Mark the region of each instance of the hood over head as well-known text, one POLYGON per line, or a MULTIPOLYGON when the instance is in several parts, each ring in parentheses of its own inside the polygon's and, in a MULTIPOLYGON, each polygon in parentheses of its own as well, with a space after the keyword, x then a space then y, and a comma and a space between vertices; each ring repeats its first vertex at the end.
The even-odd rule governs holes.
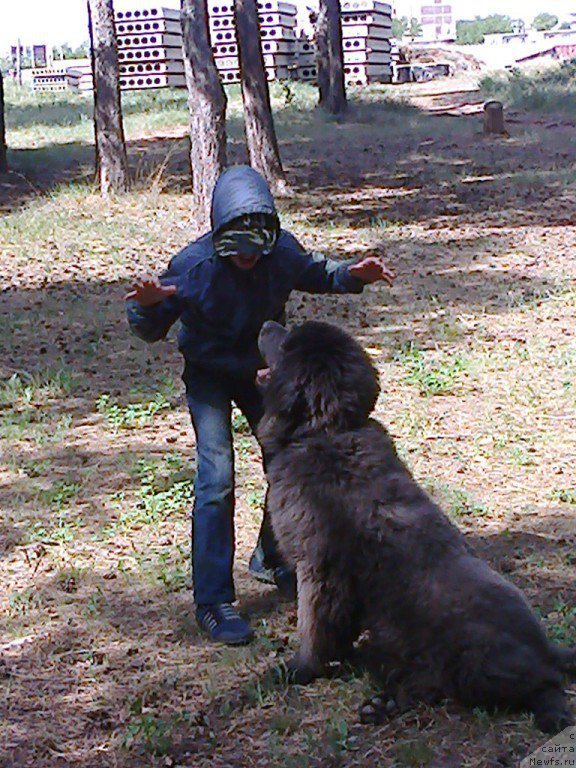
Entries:
POLYGON ((273 197, 266 181, 258 172, 248 165, 239 165, 228 168, 220 176, 213 191, 211 217, 213 235, 233 220, 247 214, 266 214, 274 218, 278 223, 278 215, 273 197))

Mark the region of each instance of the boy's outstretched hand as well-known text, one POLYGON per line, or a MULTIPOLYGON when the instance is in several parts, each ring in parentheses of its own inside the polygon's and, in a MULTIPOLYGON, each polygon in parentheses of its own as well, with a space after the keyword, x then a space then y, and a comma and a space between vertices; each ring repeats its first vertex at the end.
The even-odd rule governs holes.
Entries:
POLYGON ((124 300, 134 299, 139 304, 144 307, 153 305, 174 294, 177 292, 177 287, 173 285, 162 285, 157 277, 149 275, 144 275, 136 280, 132 291, 125 295, 124 300))
POLYGON ((368 256, 357 263, 348 267, 348 270, 350 274, 368 284, 380 281, 386 281, 390 286, 395 278, 394 273, 388 269, 380 258, 373 256, 368 256))

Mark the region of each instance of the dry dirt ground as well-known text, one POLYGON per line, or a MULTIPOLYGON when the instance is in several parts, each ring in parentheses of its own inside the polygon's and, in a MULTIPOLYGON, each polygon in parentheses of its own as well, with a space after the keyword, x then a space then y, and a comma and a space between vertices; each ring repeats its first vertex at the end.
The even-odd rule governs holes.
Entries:
MULTIPOLYGON (((195 627, 189 580, 189 535, 195 448, 179 382, 181 364, 173 341, 148 347, 129 336, 121 299, 134 273, 160 269, 174 252, 197 234, 185 185, 185 142, 176 138, 141 138, 131 142, 132 161, 144 151, 159 168, 129 196, 104 205, 89 188, 67 184, 6 205, 0 225, 1 270, 0 399, 0 611, 0 767, 104 768, 154 765, 223 768, 304 768, 402 766, 489 768, 515 765, 544 740, 525 715, 465 710, 451 702, 415 711, 376 729, 360 726, 356 712, 371 683, 354 670, 306 689, 269 686, 265 673, 295 646, 295 609, 247 577, 247 562, 257 534, 264 486, 256 443, 236 417, 237 497, 237 588, 240 608, 251 616, 258 638, 249 649, 233 650, 208 644, 195 627)), ((383 389, 377 410, 413 471, 488 559, 524 590, 557 641, 575 644, 576 273, 575 124, 566 118, 512 114, 510 139, 484 140, 478 114, 438 115, 426 110, 455 102, 448 96, 420 89, 418 107, 382 103, 380 91, 367 92, 343 124, 297 109, 279 119, 283 157, 294 191, 280 203, 284 221, 308 247, 342 257, 379 250, 398 274, 393 289, 373 285, 359 297, 293 297, 291 321, 317 317, 343 325, 362 339, 380 369, 383 389)), ((570 691, 576 710, 576 681, 570 691)), ((243 157, 237 141, 232 156, 243 157)))

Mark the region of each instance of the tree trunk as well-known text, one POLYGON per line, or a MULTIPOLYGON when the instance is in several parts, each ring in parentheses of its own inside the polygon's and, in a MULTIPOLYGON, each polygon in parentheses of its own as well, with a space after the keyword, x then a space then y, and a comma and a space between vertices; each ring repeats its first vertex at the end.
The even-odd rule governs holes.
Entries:
POLYGON ((226 164, 226 111, 227 99, 218 74, 210 42, 206 0, 181 0, 181 15, 184 57, 190 118, 191 149, 190 153, 194 203, 199 218, 204 226, 209 226, 212 194, 216 181, 226 164))
POLYGON ((112 192, 124 192, 128 187, 128 166, 121 109, 117 47, 114 20, 113 0, 88 0, 89 26, 92 50, 94 93, 94 112, 97 171, 102 195, 106 197, 112 192))
POLYGON ((235 18, 245 120, 246 138, 251 165, 266 178, 274 192, 283 192, 286 188, 285 174, 282 167, 272 115, 269 91, 262 52, 256 0, 235 0, 235 18))
POLYGON ((322 4, 315 18, 314 29, 315 27, 316 58, 317 80, 319 92, 319 102, 320 106, 325 107, 329 99, 330 85, 329 51, 328 46, 328 23, 326 13, 326 5, 322 4))
POLYGON ((3 80, 1 71, 0 74, 0 173, 8 173, 7 154, 7 150, 5 136, 4 102, 3 80))
POLYGON ((317 29, 317 39, 319 48, 318 61, 318 70, 320 93, 320 104, 330 113, 336 115, 344 113, 347 107, 344 72, 341 17, 340 0, 319 0, 319 9, 317 29), (322 55, 320 46, 325 46, 324 64, 320 63, 322 55), (323 70, 324 83, 320 84, 320 71, 323 70), (326 97, 322 92, 322 87, 326 88, 326 97))

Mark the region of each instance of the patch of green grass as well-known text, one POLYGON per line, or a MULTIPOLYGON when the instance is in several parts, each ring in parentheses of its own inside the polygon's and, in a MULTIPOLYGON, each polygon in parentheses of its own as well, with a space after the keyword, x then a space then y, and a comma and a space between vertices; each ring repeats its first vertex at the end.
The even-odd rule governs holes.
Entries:
POLYGON ((81 581, 86 571, 84 569, 76 567, 68 567, 60 570, 57 579, 58 584, 61 590, 67 593, 74 593, 77 591, 81 581))
POLYGON ((549 113, 559 112, 576 113, 576 58, 539 71, 527 72, 515 68, 507 73, 490 75, 483 78, 480 83, 481 90, 486 97, 499 99, 508 105, 530 111, 549 113))
POLYGON ((535 449, 528 448, 523 445, 514 445, 509 448, 509 453, 511 461, 515 464, 522 467, 533 466, 536 462, 534 452, 535 449))
POLYGON ((414 740, 401 742, 397 744, 394 750, 394 755, 399 766, 405 766, 408 768, 422 768, 430 764, 435 756, 435 752, 425 740, 414 740))
POLYGON ((191 507, 194 496, 194 477, 189 471, 177 471, 165 477, 157 475, 153 467, 145 466, 142 470, 142 483, 135 495, 135 503, 122 491, 112 496, 112 503, 122 511, 117 522, 108 533, 112 535, 115 530, 123 530, 138 528, 144 525, 152 525, 175 514, 184 513, 191 507))
POLYGON ((489 514, 489 509, 482 503, 476 501, 464 490, 446 485, 431 487, 431 490, 440 496, 441 500, 449 515, 457 519, 461 519, 467 517, 482 517, 489 514))
POLYGON ((42 608, 42 600, 40 594, 35 586, 32 586, 19 591, 12 593, 9 598, 9 613, 12 617, 29 613, 31 611, 42 608))
POLYGON ((37 495, 38 501, 42 504, 59 509, 67 507, 70 501, 76 498, 80 488, 79 483, 56 482, 48 489, 39 491, 37 495))
POLYGON ((137 429, 152 423, 155 415, 162 410, 170 409, 173 405, 161 393, 157 393, 151 401, 131 403, 124 406, 106 393, 100 396, 96 402, 96 408, 98 413, 102 414, 111 430, 116 433, 121 429, 137 429))
POLYGON ((173 748, 174 731, 179 725, 191 723, 192 718, 189 712, 174 713, 169 717, 160 717, 151 712, 144 712, 142 700, 139 699, 131 705, 130 711, 132 716, 122 740, 122 746, 125 750, 138 745, 151 755, 158 756, 168 755, 173 748))
POLYGON ((167 593, 179 592, 191 587, 190 582, 189 572, 185 569, 179 566, 177 566, 170 570, 161 570, 158 575, 158 579, 167 593))
POLYGON ((9 379, 0 386, 0 403, 8 405, 42 403, 64 396, 72 391, 76 382, 75 376, 68 369, 45 369, 30 373, 20 373, 12 375, 9 379))
POLYGON ((290 712, 278 712, 271 717, 268 723, 269 730, 274 733, 285 736, 294 733, 298 730, 300 723, 299 719, 296 713, 290 712))
POLYGON ((31 540, 39 540, 44 542, 57 543, 67 543, 73 541, 76 537, 76 531, 82 523, 81 518, 66 509, 62 509, 55 517, 48 520, 43 519, 35 522, 29 527, 28 535, 31 540))
POLYGON ((548 634, 553 641, 564 646, 572 646, 576 645, 576 607, 560 601, 554 605, 554 609, 543 618, 548 634))
POLYGON ((44 476, 48 474, 52 466, 52 461, 48 458, 43 459, 29 459, 20 463, 16 463, 15 466, 24 471, 27 476, 31 478, 36 478, 44 476))
POLYGON ((21 410, 12 410, 4 411, 0 423, 0 438, 16 442, 27 440, 40 446, 52 443, 60 442, 69 430, 72 423, 72 416, 68 413, 54 421, 52 412, 32 407, 26 407, 21 410))
POLYGON ((251 435, 252 433, 248 422, 246 418, 237 407, 234 407, 232 413, 232 428, 234 433, 240 435, 251 435))
POLYGON ((248 491, 247 496, 247 501, 249 505, 252 509, 256 511, 260 511, 263 509, 266 495, 266 489, 261 487, 259 488, 253 488, 248 491))
POLYGON ((329 721, 327 726, 326 737, 329 749, 333 755, 338 756, 348 751, 351 745, 348 723, 344 719, 334 718, 329 721))
POLYGON ((406 382, 417 387, 420 394, 424 396, 455 394, 460 391, 467 372, 467 366, 465 360, 459 355, 449 357, 432 352, 421 350, 411 343, 397 352, 394 359, 406 368, 408 372, 405 378, 406 382))
POLYGON ((553 500, 568 504, 576 504, 576 488, 568 488, 564 489, 557 489, 552 491, 550 495, 553 500))

